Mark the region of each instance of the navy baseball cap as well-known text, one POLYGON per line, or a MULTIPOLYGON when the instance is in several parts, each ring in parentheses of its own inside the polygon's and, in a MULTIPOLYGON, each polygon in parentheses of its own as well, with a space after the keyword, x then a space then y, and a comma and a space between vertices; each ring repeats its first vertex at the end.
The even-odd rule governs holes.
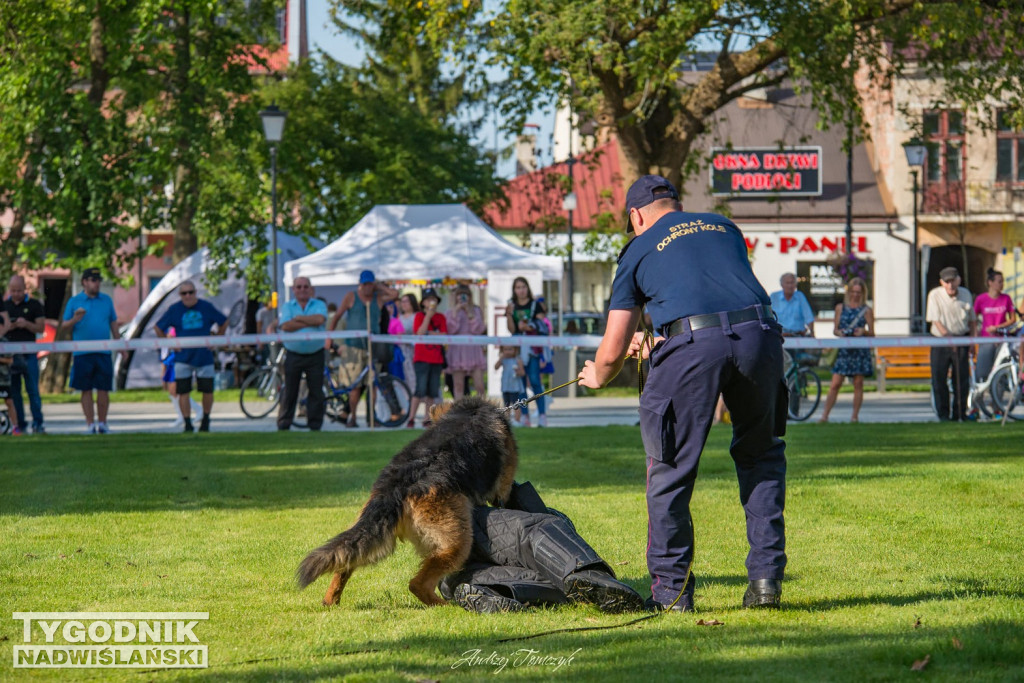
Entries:
POLYGON ((678 200, 679 196, 677 190, 669 180, 659 175, 645 175, 633 183, 627 192, 625 205, 626 219, 626 232, 631 234, 634 230, 629 215, 632 209, 640 209, 658 200, 670 198, 678 200))
POLYGON ((428 287, 423 290, 421 296, 421 301, 425 300, 428 298, 433 298, 440 303, 440 298, 434 289, 428 287))
POLYGON ((371 283, 375 282, 375 276, 372 270, 365 270, 360 273, 359 280, 359 284, 371 283))
POLYGON ((102 276, 101 271, 97 268, 88 268, 82 271, 81 279, 93 279, 102 280, 102 276))

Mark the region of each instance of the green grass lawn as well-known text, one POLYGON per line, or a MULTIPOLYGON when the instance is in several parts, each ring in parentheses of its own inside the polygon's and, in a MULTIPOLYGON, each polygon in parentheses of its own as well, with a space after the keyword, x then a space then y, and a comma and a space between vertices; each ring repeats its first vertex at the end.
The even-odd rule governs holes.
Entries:
MULTIPOLYGON (((621 625, 633 617, 604 615, 589 606, 572 606, 505 615, 474 615, 454 606, 426 609, 405 589, 418 561, 408 544, 375 568, 355 573, 337 608, 320 607, 326 578, 300 593, 292 575, 305 552, 351 525, 378 471, 413 434, 399 431, 371 433, 212 434, 186 438, 140 435, 3 440, 0 452, 0 603, 5 611, 206 611, 211 615, 195 632, 209 648, 210 668, 196 672, 109 670, 14 671, 8 658, 22 637, 20 621, 0 619, 0 678, 163 680, 193 677, 216 680, 477 680, 516 679, 768 681, 1024 680, 1024 492, 1024 428, 1020 425, 833 425, 790 428, 787 520, 789 565, 781 612, 747 612, 738 607, 746 583, 744 522, 728 448, 729 428, 715 427, 705 453, 693 503, 696 532, 697 614, 669 614, 623 628, 558 634, 517 642, 498 641, 556 629, 621 625), (526 648, 542 657, 572 659, 557 670, 521 659, 526 648), (699 626, 698 619, 717 619, 723 626, 699 626), (923 674, 910 669, 928 655, 923 674), (475 650, 479 660, 458 665, 475 650)), ((519 480, 531 480, 548 503, 570 514, 582 534, 627 581, 647 596, 644 460, 636 427, 522 431, 519 480)))
MULTIPOLYGON (((130 389, 111 392, 109 396, 112 403, 137 403, 164 402, 168 401, 168 393, 162 389, 130 389)), ((81 399, 80 393, 69 389, 66 393, 54 394, 45 394, 41 396, 43 404, 64 404, 79 403, 81 399)), ((237 388, 214 391, 215 402, 237 402, 240 393, 237 388)), ((192 397, 198 399, 198 393, 194 392, 192 397)))

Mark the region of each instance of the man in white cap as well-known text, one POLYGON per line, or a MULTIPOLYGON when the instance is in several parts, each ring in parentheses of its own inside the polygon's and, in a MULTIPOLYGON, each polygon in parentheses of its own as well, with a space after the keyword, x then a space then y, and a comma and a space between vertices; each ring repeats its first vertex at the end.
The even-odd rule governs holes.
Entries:
MULTIPOLYGON (((932 391, 940 421, 963 421, 966 416, 966 402, 969 384, 969 346, 932 346, 930 352, 932 391), (947 379, 951 368, 953 373, 954 393, 951 406, 947 379)), ((926 311, 926 320, 931 323, 930 332, 935 337, 975 336, 976 332, 976 319, 973 309, 973 299, 969 290, 961 286, 961 278, 956 268, 951 266, 942 269, 939 274, 940 285, 929 292, 926 311)))

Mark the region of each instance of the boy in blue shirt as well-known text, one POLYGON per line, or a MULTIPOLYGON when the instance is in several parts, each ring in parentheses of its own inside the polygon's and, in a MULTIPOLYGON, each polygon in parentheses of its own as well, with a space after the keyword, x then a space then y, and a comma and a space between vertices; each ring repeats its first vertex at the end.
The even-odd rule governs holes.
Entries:
MULTIPOLYGON (((165 338, 170 328, 174 327, 177 337, 199 337, 224 334, 227 317, 209 302, 198 298, 195 284, 189 279, 179 285, 178 292, 181 300, 172 305, 156 323, 155 330, 158 337, 165 338), (211 333, 214 324, 218 328, 211 333)), ((208 432, 213 400, 214 356, 209 348, 183 348, 175 352, 174 375, 179 404, 184 421, 184 433, 192 433, 194 429, 191 419, 190 393, 192 386, 192 375, 196 376, 197 387, 202 394, 203 413, 199 428, 199 432, 208 432)))

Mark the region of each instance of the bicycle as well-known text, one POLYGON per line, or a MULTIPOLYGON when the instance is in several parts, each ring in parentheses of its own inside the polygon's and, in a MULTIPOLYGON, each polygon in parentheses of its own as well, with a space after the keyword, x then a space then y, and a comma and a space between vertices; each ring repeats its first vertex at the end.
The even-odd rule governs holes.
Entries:
MULTIPOLYGON (((367 392, 367 421, 369 421, 371 397, 372 396, 374 423, 386 427, 396 427, 402 425, 408 417, 411 400, 411 391, 403 381, 385 372, 375 372, 371 391, 367 392)), ((277 406, 283 393, 284 379, 280 362, 252 373, 243 383, 240 393, 240 405, 243 412, 253 420, 267 416, 277 406)), ((349 385, 335 385, 330 364, 325 364, 323 379, 325 402, 325 417, 337 422, 345 422, 349 415, 349 393, 361 385, 369 372, 369 366, 364 366, 358 375, 349 385)), ((300 390, 292 425, 299 428, 306 428, 305 408, 308 401, 308 391, 304 385, 300 390)))
POLYGON ((821 399, 821 381, 819 376, 811 369, 817 365, 821 354, 805 351, 798 351, 794 353, 786 350, 784 364, 784 380, 789 391, 788 417, 795 421, 803 421, 809 418, 817 408, 821 399))
POLYGON ((284 350, 282 346, 278 351, 272 361, 252 373, 243 382, 240 388, 240 406, 244 414, 251 419, 260 419, 270 414, 278 405, 284 385, 283 366, 284 350))
POLYGON ((988 384, 988 392, 997 411, 1007 418, 1015 420, 1024 419, 1024 401, 1022 401, 1020 375, 1020 361, 1013 343, 1006 341, 1002 345, 997 355, 992 371, 989 375, 988 384))
MULTIPOLYGON (((1019 365, 1016 352, 1008 340, 1000 345, 988 376, 980 382, 976 380, 975 357, 970 357, 970 378, 967 404, 968 416, 978 413, 987 417, 1002 417, 1003 409, 1011 400, 1012 395, 1016 391, 1015 384, 1019 387, 1019 379, 1015 381, 1019 372, 1019 365), (991 409, 986 400, 986 393, 992 402, 991 409)), ((1002 337, 1009 338, 1013 334, 1003 333, 1002 337)), ((1019 397, 1013 401, 1014 408, 1019 401, 1019 397)), ((1018 419, 1011 414, 1011 418, 1018 419)))

